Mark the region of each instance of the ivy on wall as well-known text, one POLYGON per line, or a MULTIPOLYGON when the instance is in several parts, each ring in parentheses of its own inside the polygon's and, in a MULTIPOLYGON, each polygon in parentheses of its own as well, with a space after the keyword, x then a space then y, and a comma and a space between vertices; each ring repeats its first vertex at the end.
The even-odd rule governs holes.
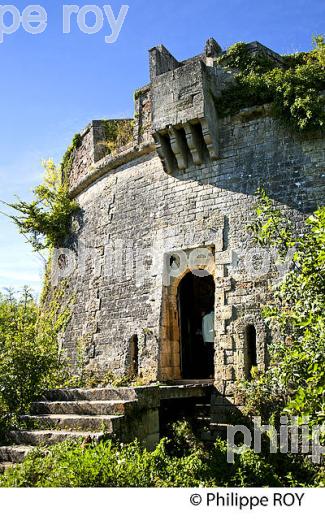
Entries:
POLYGON ((81 146, 82 140, 81 135, 78 133, 74 135, 74 136, 71 144, 66 151, 62 159, 61 165, 61 169, 63 181, 66 181, 69 177, 72 167, 74 156, 74 154, 75 150, 81 146))
POLYGON ((279 119, 285 124, 298 131, 309 131, 323 129, 325 124, 325 98, 322 93, 325 89, 325 42, 322 36, 314 37, 314 47, 312 51, 299 53, 282 57, 282 62, 277 63, 265 52, 261 50, 254 54, 250 53, 248 43, 238 43, 229 48, 227 52, 219 58, 219 64, 235 72, 235 82, 224 91, 217 102, 217 111, 221 117, 235 114, 240 110, 247 107, 268 103, 272 104, 273 115, 279 119))

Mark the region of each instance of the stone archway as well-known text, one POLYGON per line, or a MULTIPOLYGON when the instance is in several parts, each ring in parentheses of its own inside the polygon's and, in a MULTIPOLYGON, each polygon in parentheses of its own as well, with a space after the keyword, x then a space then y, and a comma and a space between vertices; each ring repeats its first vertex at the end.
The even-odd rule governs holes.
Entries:
POLYGON ((237 337, 236 342, 238 347, 237 364, 237 378, 240 380, 249 379, 251 370, 254 366, 261 371, 265 370, 267 362, 266 339, 266 329, 263 319, 258 315, 251 314, 243 317, 238 320, 235 326, 236 335, 237 337))
MULTIPOLYGON (((214 362, 212 355, 212 370, 202 371, 191 371, 190 367, 185 368, 186 363, 189 364, 189 359, 184 363, 184 342, 182 342, 182 326, 180 312, 180 299, 182 290, 186 285, 186 281, 195 275, 188 269, 179 276, 171 279, 168 287, 163 287, 162 304, 160 344, 160 362, 159 377, 161 381, 171 380, 179 380, 184 378, 195 379, 206 379, 213 376, 214 362)), ((197 277, 197 285, 202 286, 210 284, 212 295, 212 308, 214 308, 215 298, 215 288, 214 277, 210 270, 204 277, 197 277), (200 284, 200 280, 207 280, 208 278, 209 282, 200 284)), ((198 319, 199 321, 200 302, 196 307, 195 316, 196 314, 196 326, 199 326, 198 319)), ((208 310, 201 308, 202 312, 208 310)), ((197 348, 202 340, 197 343, 197 348)))

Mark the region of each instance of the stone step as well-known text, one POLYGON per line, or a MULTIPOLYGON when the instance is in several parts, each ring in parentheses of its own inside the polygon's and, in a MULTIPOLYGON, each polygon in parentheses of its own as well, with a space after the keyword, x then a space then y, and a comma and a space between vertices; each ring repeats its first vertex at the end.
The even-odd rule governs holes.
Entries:
POLYGON ((0 464, 0 475, 2 475, 7 469, 12 468, 16 466, 17 465, 11 462, 3 462, 1 463, 0 464))
POLYGON ((202 418, 208 416, 210 417, 211 415, 211 404, 203 403, 196 403, 194 407, 194 412, 196 417, 198 418, 202 418))
POLYGON ((51 429, 62 430, 85 431, 104 432, 108 434, 119 433, 124 416, 122 415, 87 415, 65 414, 61 415, 55 414, 48 414, 44 415, 29 415, 21 416, 20 419, 24 421, 28 428, 44 429, 47 430, 51 429))
POLYGON ((135 388, 116 388, 108 387, 106 388, 84 389, 65 389, 51 390, 44 392, 42 400, 49 401, 84 401, 82 400, 91 401, 108 401, 112 400, 116 401, 123 400, 127 401, 136 400, 137 397, 135 388))
POLYGON ((102 433, 59 430, 20 430, 18 431, 13 431, 9 432, 8 437, 15 445, 35 446, 44 445, 52 445, 69 440, 81 440, 86 439, 90 441, 98 441, 104 438, 104 434, 102 433))
POLYGON ((91 415, 95 416, 100 415, 123 415, 129 412, 136 401, 124 401, 118 400, 116 401, 112 400, 106 401, 102 400, 98 401, 85 401, 42 401, 33 403, 31 409, 32 415, 61 415, 65 414, 72 415, 91 415))
POLYGON ((28 452, 32 450, 34 448, 31 446, 18 445, 20 446, 11 445, 13 446, 0 446, 0 462, 3 463, 11 462, 12 463, 21 463, 24 459, 28 452))

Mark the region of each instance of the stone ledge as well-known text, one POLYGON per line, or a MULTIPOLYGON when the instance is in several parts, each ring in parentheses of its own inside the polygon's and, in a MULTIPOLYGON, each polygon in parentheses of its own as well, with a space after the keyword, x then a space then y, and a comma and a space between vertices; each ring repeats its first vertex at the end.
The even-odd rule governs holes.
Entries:
POLYGON ((73 198, 79 195, 91 185, 103 176, 110 171, 115 169, 124 164, 126 164, 142 156, 147 155, 155 151, 155 145, 153 141, 148 141, 140 145, 136 145, 123 150, 119 154, 112 156, 106 156, 91 167, 85 177, 82 178, 74 187, 70 189, 70 197, 73 198))

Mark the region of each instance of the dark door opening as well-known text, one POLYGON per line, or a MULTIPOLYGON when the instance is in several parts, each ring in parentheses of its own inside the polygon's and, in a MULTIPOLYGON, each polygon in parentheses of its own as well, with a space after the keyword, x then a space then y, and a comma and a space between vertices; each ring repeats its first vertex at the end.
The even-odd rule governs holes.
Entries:
MULTIPOLYGON (((203 332, 203 317, 214 311, 215 291, 215 283, 212 275, 202 276, 198 276, 190 272, 181 280, 178 290, 178 299, 181 351, 181 370, 183 379, 204 379, 213 378, 214 374, 214 349, 213 342, 209 343, 204 341, 203 332)), ((212 330, 211 341, 213 338, 213 332, 212 330)))
POLYGON ((247 356, 246 363, 246 377, 249 381, 251 378, 251 372, 252 368, 257 366, 257 359, 256 336, 256 330, 253 324, 246 327, 246 352, 247 356))

